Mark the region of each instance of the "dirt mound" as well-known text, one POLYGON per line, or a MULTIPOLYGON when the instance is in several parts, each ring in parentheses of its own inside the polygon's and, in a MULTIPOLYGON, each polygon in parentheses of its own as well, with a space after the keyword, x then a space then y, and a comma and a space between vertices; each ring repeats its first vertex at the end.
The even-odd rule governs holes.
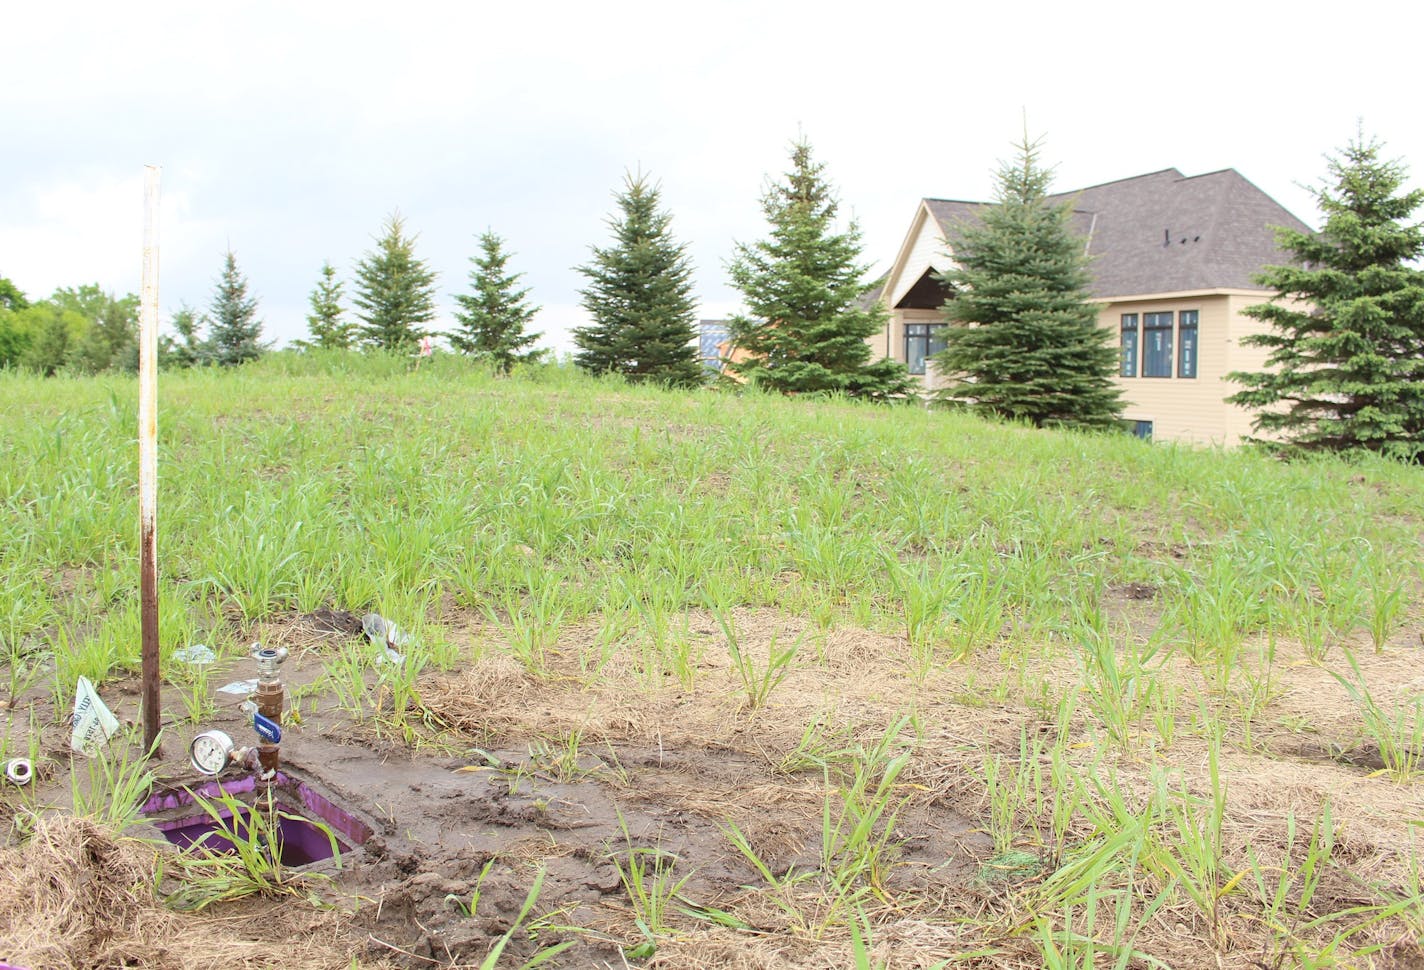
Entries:
POLYGON ((58 813, 37 817, 33 834, 24 844, 0 848, 0 958, 17 966, 48 970, 86 970, 98 967, 140 966, 154 970, 187 970, 282 967, 310 970, 350 966, 340 949, 314 940, 297 949, 279 942, 297 929, 290 921, 301 920, 306 931, 335 928, 341 917, 334 913, 314 913, 305 907, 289 915, 260 905, 248 915, 221 919, 180 915, 165 908, 153 890, 159 847, 139 840, 112 837, 91 820, 58 813))

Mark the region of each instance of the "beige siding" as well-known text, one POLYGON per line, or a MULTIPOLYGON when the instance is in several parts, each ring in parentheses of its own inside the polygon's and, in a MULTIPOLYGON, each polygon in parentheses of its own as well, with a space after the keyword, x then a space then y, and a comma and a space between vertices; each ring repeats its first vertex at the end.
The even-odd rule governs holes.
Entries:
MULTIPOLYGON (((1271 295, 1265 292, 1257 294, 1233 294, 1231 298, 1233 310, 1233 331, 1230 345, 1231 363, 1230 370, 1248 372, 1267 370, 1267 358, 1270 352, 1268 348, 1245 346, 1241 339, 1250 334, 1270 332, 1270 327, 1263 322, 1244 315, 1243 310, 1247 307, 1267 301, 1271 295)), ((1250 435, 1273 438, 1273 434, 1263 434, 1252 429, 1252 414, 1249 410, 1232 407, 1229 413, 1230 426, 1239 438, 1250 435)), ((1232 384, 1233 390, 1239 390, 1242 386, 1232 384)), ((1299 306, 1297 301, 1287 301, 1299 306)))
MULTIPOLYGON (((1241 308, 1261 301, 1264 295, 1220 294, 1191 297, 1153 298, 1108 303, 1099 313, 1099 324, 1119 338, 1122 314, 1137 313, 1140 328, 1145 313, 1171 311, 1178 320, 1183 309, 1199 311, 1199 358, 1196 378, 1175 377, 1180 345, 1178 333, 1174 330, 1173 353, 1173 378, 1119 377, 1116 382, 1124 390, 1124 417, 1130 421, 1152 421, 1155 439, 1215 445, 1235 445, 1250 431, 1250 412, 1226 403, 1225 398, 1241 388, 1225 378, 1230 371, 1258 367, 1256 349, 1240 347, 1240 337, 1259 328, 1259 323, 1241 315, 1241 308)), ((1142 347, 1139 341, 1137 371, 1142 372, 1142 347)))
POLYGON ((953 267, 947 243, 937 223, 922 202, 897 260, 887 279, 881 301, 889 309, 890 317, 885 329, 866 339, 876 359, 886 357, 904 362, 904 326, 906 322, 943 322, 938 310, 894 310, 895 306, 929 269, 941 272, 953 267))
MULTIPOLYGON (((1121 318, 1124 313, 1138 314, 1139 335, 1145 313, 1170 311, 1178 321, 1182 310, 1198 311, 1198 361, 1196 378, 1177 378, 1181 335, 1173 328, 1173 378, 1118 377, 1116 382, 1123 390, 1125 420, 1151 422, 1154 439, 1206 445, 1234 445, 1251 432, 1251 413, 1224 401, 1241 387, 1225 379, 1230 371, 1262 369, 1266 353, 1260 349, 1240 346, 1242 336, 1260 331, 1262 324, 1240 313, 1243 308, 1262 301, 1266 295, 1235 292, 1191 296, 1144 297, 1108 303, 1099 310, 1099 324, 1113 335, 1113 346, 1119 346, 1121 318)), ((904 327, 906 323, 935 323, 944 320, 939 312, 926 310, 892 310, 888 329, 889 357, 904 362, 904 327)), ((932 369, 920 380, 927 391, 941 386, 932 369)), ((879 334, 872 341, 877 357, 885 352, 887 334, 879 334)), ((1138 342, 1137 372, 1142 372, 1142 337, 1138 342)))
POLYGON ((900 272, 889 281, 887 305, 894 307, 919 280, 927 270, 932 268, 941 272, 952 267, 948 245, 935 220, 929 217, 926 209, 922 208, 918 220, 918 228, 903 261, 899 263, 900 272))

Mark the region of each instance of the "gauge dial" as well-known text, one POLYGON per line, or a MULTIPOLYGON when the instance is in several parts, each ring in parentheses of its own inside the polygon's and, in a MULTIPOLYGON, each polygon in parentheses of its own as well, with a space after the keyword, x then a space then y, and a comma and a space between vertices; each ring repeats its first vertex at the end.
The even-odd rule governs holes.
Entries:
POLYGON ((190 761, 195 770, 203 774, 213 776, 220 774, 227 765, 234 747, 232 739, 223 731, 213 730, 197 735, 190 744, 190 761))

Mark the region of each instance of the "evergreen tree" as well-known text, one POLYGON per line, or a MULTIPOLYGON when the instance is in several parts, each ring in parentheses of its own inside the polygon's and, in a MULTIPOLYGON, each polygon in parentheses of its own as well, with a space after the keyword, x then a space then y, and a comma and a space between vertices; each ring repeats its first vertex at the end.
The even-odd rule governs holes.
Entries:
POLYGON ((260 341, 263 323, 257 316, 257 299, 248 295, 248 282, 237 266, 234 253, 229 249, 224 258, 224 269, 216 284, 212 301, 206 318, 209 334, 207 344, 213 361, 224 366, 236 365, 259 357, 266 349, 260 341))
POLYGON ((543 350, 526 350, 541 335, 525 329, 540 308, 526 305, 529 288, 515 289, 522 274, 507 274, 506 269, 508 254, 503 251, 503 240, 490 230, 479 236, 482 255, 470 258, 475 268, 469 273, 474 293, 454 297, 461 309, 454 314, 461 328, 446 334, 455 350, 492 362, 501 373, 508 374, 516 362, 534 362, 544 355, 543 350))
POLYGON ((1118 426, 1122 404, 1114 379, 1120 363, 1109 332, 1097 325, 1097 309, 1087 301, 1088 268, 1083 243, 1069 228, 1071 203, 1052 204, 1047 198, 1051 172, 1039 166, 1038 144, 1025 136, 1014 162, 1002 164, 997 174, 996 205, 984 206, 981 224, 963 226, 954 255, 957 266, 942 277, 955 292, 942 308, 948 321, 945 349, 933 358, 939 374, 953 382, 938 393, 942 400, 963 402, 980 415, 1031 422, 1036 427, 1110 428, 1118 426))
POLYGON ((183 302, 170 318, 170 324, 176 334, 176 338, 164 334, 160 339, 159 359, 164 366, 191 367, 208 361, 211 356, 211 350, 207 343, 198 336, 200 321, 196 311, 183 302))
POLYGON ((702 383, 703 373, 695 344, 695 307, 692 297, 692 266, 683 246, 669 233, 670 214, 659 210, 659 190, 642 174, 625 178, 625 189, 615 197, 622 215, 608 219, 615 243, 604 250, 593 246, 593 260, 577 270, 589 279, 589 286, 580 293, 594 323, 572 331, 578 349, 575 365, 596 374, 619 373, 631 380, 690 387, 702 383))
POLYGON ((329 349, 349 349, 357 331, 355 324, 344 319, 341 301, 343 294, 343 283, 336 278, 336 271, 327 260, 321 268, 321 278, 309 296, 311 312, 306 316, 312 341, 298 341, 299 346, 329 349))
POLYGON ((733 285, 741 292, 749 314, 730 317, 728 327, 734 348, 747 355, 728 366, 735 373, 781 392, 838 392, 859 398, 882 399, 913 394, 913 386, 904 364, 886 358, 872 363, 867 338, 884 329, 887 311, 880 303, 864 300, 866 266, 861 263, 860 231, 853 219, 844 232, 835 232, 838 203, 824 177, 824 165, 813 161, 809 144, 804 139, 792 145, 792 168, 783 184, 770 185, 760 203, 771 227, 770 239, 750 245, 738 244, 728 269, 733 285))
POLYGON ((388 219, 374 251, 368 253, 357 265, 354 305, 362 311, 356 315, 363 323, 357 328, 364 343, 375 348, 409 352, 428 332, 423 326, 435 317, 435 273, 413 253, 416 236, 406 236, 403 218, 394 212, 388 219))
POLYGON ((1245 313, 1270 325, 1271 332, 1244 337, 1243 343, 1269 349, 1266 372, 1228 374, 1228 378, 1246 386, 1227 401, 1261 410, 1253 422, 1255 430, 1279 436, 1291 446, 1314 450, 1367 450, 1417 460, 1424 456, 1424 272, 1410 265, 1424 254, 1424 228, 1409 219, 1424 200, 1424 190, 1401 192, 1407 173, 1400 163, 1380 160, 1381 145, 1360 135, 1344 149, 1342 158, 1328 158, 1328 172, 1333 181, 1312 191, 1326 220, 1319 234, 1278 229, 1279 245, 1299 261, 1297 265, 1268 267, 1256 280, 1277 292, 1274 301, 1246 308, 1245 313))

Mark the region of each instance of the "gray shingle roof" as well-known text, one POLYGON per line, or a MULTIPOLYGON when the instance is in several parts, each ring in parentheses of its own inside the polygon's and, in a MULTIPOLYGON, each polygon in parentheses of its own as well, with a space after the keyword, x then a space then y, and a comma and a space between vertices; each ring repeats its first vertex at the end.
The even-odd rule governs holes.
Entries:
MULTIPOLYGON (((1073 205, 1072 229, 1087 240, 1092 277, 1091 295, 1102 298, 1140 294, 1227 288, 1260 288, 1252 279, 1264 266, 1291 261, 1275 244, 1275 225, 1309 232, 1307 226, 1232 168, 1187 178, 1174 168, 1055 195, 1052 200, 1073 205)), ((953 246, 959 225, 978 222, 985 203, 929 199, 924 201, 953 246)))

